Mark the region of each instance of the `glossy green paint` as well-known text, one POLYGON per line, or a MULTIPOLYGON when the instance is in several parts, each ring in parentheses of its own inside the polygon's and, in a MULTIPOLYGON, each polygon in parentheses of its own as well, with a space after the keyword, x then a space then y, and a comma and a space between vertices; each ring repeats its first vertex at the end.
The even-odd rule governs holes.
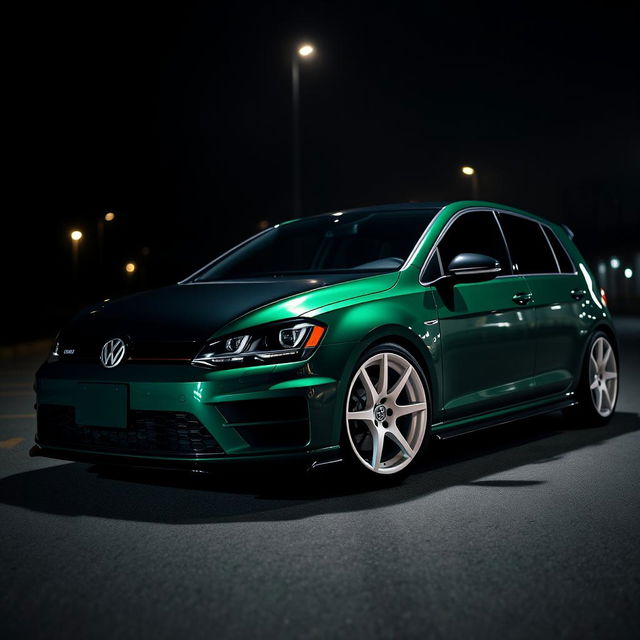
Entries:
MULTIPOLYGON (((293 318, 316 318, 328 327, 321 344, 308 361, 211 372, 186 363, 123 365, 112 370, 89 364, 44 364, 37 376, 38 403, 79 405, 79 383, 113 382, 128 385, 130 409, 192 412, 216 438, 228 457, 260 456, 276 459, 285 454, 327 451, 338 447, 349 380, 361 356, 371 345, 392 340, 410 349, 422 365, 430 386, 432 405, 432 426, 437 431, 565 398, 574 391, 589 336, 599 326, 612 327, 608 311, 602 306, 593 276, 562 228, 515 209, 490 203, 465 201, 446 205, 430 225, 413 256, 400 271, 331 284, 310 283, 318 288, 287 296, 256 307, 221 325, 210 337, 230 335, 260 325, 293 318), (426 286, 420 283, 420 272, 434 244, 451 219, 461 211, 476 208, 495 208, 525 215, 553 227, 578 267, 576 275, 510 276, 487 282, 426 286), (249 446, 235 429, 227 425, 215 405, 220 402, 281 397, 284 402, 295 395, 307 398, 310 417, 310 440, 304 448, 292 452, 283 447, 257 450, 249 446), (535 303, 522 307, 513 302, 514 293, 532 292, 535 303), (570 296, 573 289, 584 289, 588 294, 579 302, 570 296)), ((205 290, 206 285, 180 285, 205 290)))

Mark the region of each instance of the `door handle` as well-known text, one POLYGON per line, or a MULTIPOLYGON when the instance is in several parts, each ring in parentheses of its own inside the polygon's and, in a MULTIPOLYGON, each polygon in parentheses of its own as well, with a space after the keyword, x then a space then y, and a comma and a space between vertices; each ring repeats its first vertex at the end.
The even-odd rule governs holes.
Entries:
POLYGON ((516 304, 523 305, 527 304, 533 300, 533 294, 528 292, 520 292, 513 295, 512 299, 516 304))
POLYGON ((570 293, 572 297, 576 300, 580 300, 585 296, 587 292, 585 290, 579 289, 572 289, 570 293))

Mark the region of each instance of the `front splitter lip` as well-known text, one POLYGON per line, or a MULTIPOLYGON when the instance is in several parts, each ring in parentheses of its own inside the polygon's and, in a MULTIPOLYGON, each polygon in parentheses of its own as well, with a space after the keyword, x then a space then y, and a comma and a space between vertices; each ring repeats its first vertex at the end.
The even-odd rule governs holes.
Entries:
POLYGON ((133 456, 125 454, 115 454, 39 445, 35 444, 28 453, 32 457, 45 457, 61 460, 94 464, 105 464, 132 467, 139 467, 155 469, 167 469, 206 470, 221 464, 225 464, 257 462, 267 462, 306 461, 311 466, 337 461, 341 458, 339 446, 335 446, 311 450, 303 450, 281 453, 258 453, 250 455, 226 455, 217 457, 197 458, 165 458, 149 456, 133 456))

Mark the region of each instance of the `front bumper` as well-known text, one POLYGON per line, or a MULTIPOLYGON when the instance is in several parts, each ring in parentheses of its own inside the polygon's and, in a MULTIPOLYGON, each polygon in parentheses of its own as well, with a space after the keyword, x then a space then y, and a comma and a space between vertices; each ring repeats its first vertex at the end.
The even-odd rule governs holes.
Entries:
POLYGON ((59 362, 43 365, 36 375, 38 431, 31 455, 83 461, 109 461, 115 464, 196 469, 213 463, 252 459, 271 460, 308 458, 311 462, 334 458, 338 449, 341 412, 337 402, 341 362, 346 353, 345 346, 321 346, 310 361, 222 371, 206 371, 186 363, 126 364, 113 369, 104 369, 101 365, 59 362), (78 424, 75 417, 81 415, 82 389, 95 384, 125 385, 127 393, 127 424, 121 426, 78 424))

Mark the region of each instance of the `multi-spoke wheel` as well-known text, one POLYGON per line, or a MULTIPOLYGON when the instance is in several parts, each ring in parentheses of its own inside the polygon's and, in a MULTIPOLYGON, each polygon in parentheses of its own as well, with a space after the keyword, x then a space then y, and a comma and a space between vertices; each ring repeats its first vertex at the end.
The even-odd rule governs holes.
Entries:
POLYGON ((397 345, 386 344, 369 351, 360 362, 350 382, 347 398, 345 417, 345 433, 349 448, 348 457, 355 461, 358 467, 375 474, 386 475, 396 474, 409 466, 419 453, 429 427, 429 392, 419 365, 409 353, 397 345))
POLYGON ((613 348, 605 336, 599 336, 593 343, 591 350, 589 364, 589 375, 591 396, 594 408, 600 416, 607 417, 613 412, 617 396, 617 363, 613 348))
POLYGON ((615 348, 608 336, 601 332, 597 332, 592 338, 577 394, 579 404, 573 411, 567 412, 567 415, 576 420, 576 426, 595 424, 600 425, 608 422, 614 411, 617 399, 618 389, 618 366, 615 348))

